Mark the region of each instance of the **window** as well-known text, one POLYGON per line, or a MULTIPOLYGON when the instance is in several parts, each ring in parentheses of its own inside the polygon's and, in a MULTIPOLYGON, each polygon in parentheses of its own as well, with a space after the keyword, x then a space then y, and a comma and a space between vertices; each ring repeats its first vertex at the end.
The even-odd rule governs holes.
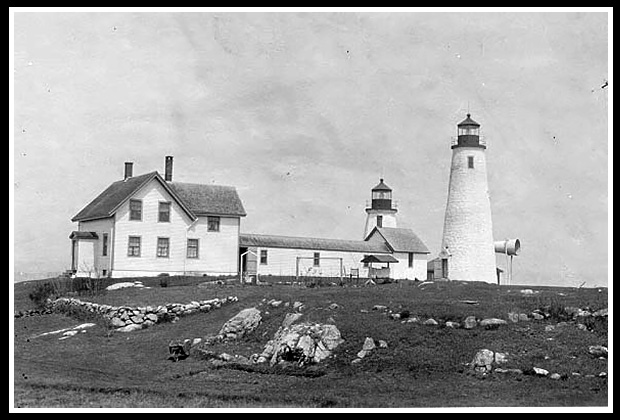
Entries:
POLYGON ((130 220, 134 220, 141 221, 142 219, 142 200, 132 199, 130 201, 130 213, 129 218, 130 220))
POLYGON ((266 250, 261 250, 260 253, 260 264, 263 265, 267 265, 268 263, 268 251, 266 250))
POLYGON ((103 277, 107 277, 107 270, 103 269, 105 270, 102 270, 102 275, 103 277))
POLYGON ((413 267, 414 255, 411 251, 409 254, 408 252, 408 267, 411 268, 413 267))
POLYGON ((128 245, 128 256, 133 257, 140 257, 141 251, 141 237, 137 236, 129 236, 128 245))
POLYGON ((199 258, 199 239, 188 239, 187 242, 187 258, 191 258, 195 259, 199 258))
POLYGON ((474 157, 472 156, 468 156, 468 168, 473 169, 474 167, 474 157))
POLYGON ((380 228, 382 228, 382 224, 383 216, 381 215, 377 215, 376 220, 376 226, 380 228))
POLYGON ((107 233, 103 233, 102 238, 102 256, 107 256, 108 254, 108 235, 107 233))
POLYGON ((320 254, 319 252, 315 252, 313 256, 313 265, 315 266, 319 266, 320 264, 320 254))
POLYGON ((170 222, 170 217, 171 203, 169 202, 160 202, 159 205, 158 218, 158 222, 170 222))
POLYGON ((159 237, 158 236, 157 243, 157 257, 166 258, 170 257, 169 256, 169 238, 159 237))
POLYGON ((212 232, 219 232, 220 228, 220 217, 212 216, 208 216, 207 219, 207 231, 212 232))

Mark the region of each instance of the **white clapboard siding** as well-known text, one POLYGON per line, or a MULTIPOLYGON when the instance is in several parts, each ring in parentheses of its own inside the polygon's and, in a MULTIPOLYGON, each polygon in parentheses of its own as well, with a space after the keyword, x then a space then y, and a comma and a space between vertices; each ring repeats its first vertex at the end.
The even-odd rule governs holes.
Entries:
POLYGON ((189 272, 211 274, 233 274, 237 272, 237 265, 239 217, 221 217, 219 232, 207 232, 207 217, 199 217, 194 223, 190 218, 157 181, 153 180, 137 192, 131 199, 142 199, 142 221, 129 220, 129 201, 123 204, 116 213, 116 219, 114 237, 114 246, 115 250, 113 272, 114 276, 144 275, 144 273, 165 273, 176 274, 189 272), (141 257, 128 257, 128 242, 130 236, 141 236, 141 257), (199 238, 199 259, 195 260, 186 258, 188 238, 199 238), (170 222, 158 222, 159 201, 171 202, 170 222), (157 242, 159 236, 169 238, 169 257, 157 257, 157 242))

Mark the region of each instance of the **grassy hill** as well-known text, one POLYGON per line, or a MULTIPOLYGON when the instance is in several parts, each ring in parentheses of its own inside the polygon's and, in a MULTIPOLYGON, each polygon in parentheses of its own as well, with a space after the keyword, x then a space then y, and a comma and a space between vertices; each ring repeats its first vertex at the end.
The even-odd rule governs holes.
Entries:
MULTIPOLYGON (((81 320, 58 314, 24 317, 14 319, 14 395, 16 407, 315 407, 608 406, 607 378, 597 375, 607 371, 607 361, 588 354, 589 345, 607 345, 607 325, 600 322, 588 324, 589 329, 580 329, 574 320, 560 326, 566 305, 594 310, 607 308, 607 289, 533 288, 535 293, 526 295, 519 286, 501 286, 463 282, 390 284, 367 287, 305 287, 286 285, 247 286, 215 283, 205 288, 196 281, 170 279, 169 287, 161 288, 156 280, 144 280, 148 288, 121 289, 79 299, 114 305, 142 306, 234 296, 240 300, 214 311, 180 318, 178 322, 158 324, 147 329, 125 334, 108 329, 102 321, 84 333, 60 341, 57 335, 35 337, 39 334, 80 324, 81 320), (304 303, 302 321, 335 323, 345 340, 331 358, 313 367, 291 370, 261 367, 215 367, 192 356, 176 363, 167 360, 170 339, 199 337, 217 333, 223 323, 244 308, 257 307, 262 311, 263 322, 253 333, 239 340, 214 346, 215 351, 247 356, 260 352, 297 300, 304 303), (484 376, 472 374, 467 364, 483 348, 509 354, 505 368, 519 368, 526 372, 535 366, 562 375, 560 381, 528 374, 514 375, 495 373, 484 376), (552 315, 544 320, 510 323, 489 331, 479 326, 471 330, 446 328, 445 321, 462 322, 467 316, 507 318, 508 312, 528 313, 543 307, 552 315), (375 350, 358 364, 351 364, 367 337, 388 342, 388 348, 375 350), (437 327, 393 320, 389 312, 438 320, 437 327), (271 298, 285 302, 276 309, 266 304, 271 298), (387 310, 372 310, 375 305, 387 306, 387 310), (558 326, 547 332, 548 325, 558 326)), ((28 295, 37 282, 15 284, 15 311, 33 307, 28 295)))

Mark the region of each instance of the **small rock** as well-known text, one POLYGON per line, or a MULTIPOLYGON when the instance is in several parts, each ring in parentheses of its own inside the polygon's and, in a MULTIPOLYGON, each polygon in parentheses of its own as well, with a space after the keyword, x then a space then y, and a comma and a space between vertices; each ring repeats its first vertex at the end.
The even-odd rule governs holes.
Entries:
POLYGON ((475 317, 473 316, 468 316, 464 321, 464 328, 467 329, 472 329, 476 327, 477 323, 477 321, 475 317))
POLYGON ((433 326, 438 325, 438 322, 432 318, 430 318, 423 322, 423 325, 428 325, 433 326))
POLYGON ((545 317, 541 314, 537 312, 534 312, 530 315, 536 320, 543 320, 544 318, 545 317))
POLYGON ((402 316, 398 313, 397 313, 390 314, 390 317, 394 320, 399 320, 401 317, 402 316))
POLYGON ((519 321, 522 322, 529 321, 529 319, 527 315, 528 314, 522 313, 520 313, 519 316, 519 321))
POLYGON ((509 321, 515 323, 519 322, 519 314, 514 312, 510 312, 507 314, 509 321))
POLYGON ((571 375, 574 376, 581 376, 581 374, 577 372, 572 372, 571 375))
POLYGON ((594 345, 596 346, 589 346, 588 351, 590 354, 596 357, 607 357, 608 355, 608 351, 607 347, 599 345, 594 345))
POLYGON ((520 292, 521 293, 525 295, 531 295, 535 293, 532 289, 521 289, 520 292))
POLYGON ((555 326, 551 325, 547 325, 546 327, 545 325, 545 331, 548 332, 553 331, 555 330, 555 326))
POLYGON ((158 318, 156 317, 158 316, 153 313, 148 313, 145 318, 153 322, 157 322, 158 318))
POLYGON ((281 301, 274 300, 269 303, 269 305, 275 308, 280 306, 283 302, 281 301))
POLYGON ((362 359, 361 358, 357 358, 355 359, 350 363, 353 364, 358 364, 362 362, 362 359))
POLYGON ((578 325, 577 323, 577 329, 584 331, 587 331, 587 326, 583 324, 579 323, 578 325))
POLYGON ((379 341, 379 347, 382 348, 388 348, 388 344, 387 342, 383 340, 379 340, 378 343, 379 341))
POLYGON ((553 380, 557 380, 561 379, 561 375, 558 373, 554 373, 550 375, 549 374, 549 378, 553 380))
POLYGON ((373 306, 372 310, 377 311, 383 311, 387 310, 387 306, 381 305, 377 305, 373 306))
POLYGON ((407 319, 401 321, 402 324, 409 323, 416 323, 420 322, 419 318, 418 318, 414 316, 407 319))
POLYGON ((357 357, 360 359, 364 358, 369 352, 365 350, 362 350, 357 353, 357 357))
POLYGON ((604 378, 608 377, 607 376, 607 372, 600 372, 598 376, 604 378))
POLYGON ((455 329, 460 327, 460 324, 457 322, 450 321, 446 321, 445 326, 449 328, 453 328, 455 329))
POLYGON ((549 373, 550 372, 546 370, 541 368, 535 367, 532 368, 535 374, 541 376, 547 376, 549 373))
POLYGON ((369 313, 369 311, 365 309, 361 309, 360 312, 363 313, 369 313))
POLYGON ((61 335, 66 336, 72 336, 77 334, 79 332, 76 330, 70 330, 65 332, 61 335))
POLYGON ((523 371, 520 369, 510 369, 500 368, 496 368, 495 367, 494 372, 499 373, 506 373, 523 374, 523 371))
POLYGON ((376 346, 374 340, 370 337, 366 337, 366 338, 363 345, 362 350, 369 351, 371 351, 376 348, 376 346))
POLYGON ((298 301, 295 301, 293 304, 293 309, 302 311, 301 310, 302 306, 303 308, 303 303, 298 301))
POLYGON ((122 332, 131 332, 142 329, 142 324, 130 324, 120 328, 115 329, 117 330, 115 331, 122 332))
POLYGON ((202 338, 194 338, 192 341, 192 347, 193 347, 201 343, 202 342, 202 338))
POLYGON ((285 316, 283 321, 281 325, 285 328, 289 327, 291 325, 300 318, 302 317, 302 314, 298 313, 287 313, 285 316))
POLYGON ((335 310, 339 308, 339 305, 335 303, 333 303, 328 306, 328 309, 333 310, 335 310))

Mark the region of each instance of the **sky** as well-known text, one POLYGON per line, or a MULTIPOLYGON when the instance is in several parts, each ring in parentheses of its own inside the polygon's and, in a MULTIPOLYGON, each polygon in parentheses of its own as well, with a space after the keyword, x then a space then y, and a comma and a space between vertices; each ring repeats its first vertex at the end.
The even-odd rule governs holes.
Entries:
MULTIPOLYGON (((122 179, 124 161, 134 161, 134 175, 164 169, 164 156, 174 155, 174 181, 235 185, 248 215, 241 222, 241 232, 362 240, 369 191, 383 177, 398 204, 398 224, 413 229, 435 256, 440 251, 451 158, 450 141, 468 110, 487 142, 487 167, 495 239, 520 238, 522 251, 514 260, 513 284, 596 287, 608 284, 609 162, 608 60, 610 53, 608 15, 603 12, 427 12, 423 11, 314 13, 194 12, 18 12, 14 13, 12 169, 13 245, 14 271, 33 272, 63 271, 70 266, 70 232, 78 227, 69 220, 112 182, 122 179)), ((502 255, 497 264, 505 269, 506 261, 502 255)))

